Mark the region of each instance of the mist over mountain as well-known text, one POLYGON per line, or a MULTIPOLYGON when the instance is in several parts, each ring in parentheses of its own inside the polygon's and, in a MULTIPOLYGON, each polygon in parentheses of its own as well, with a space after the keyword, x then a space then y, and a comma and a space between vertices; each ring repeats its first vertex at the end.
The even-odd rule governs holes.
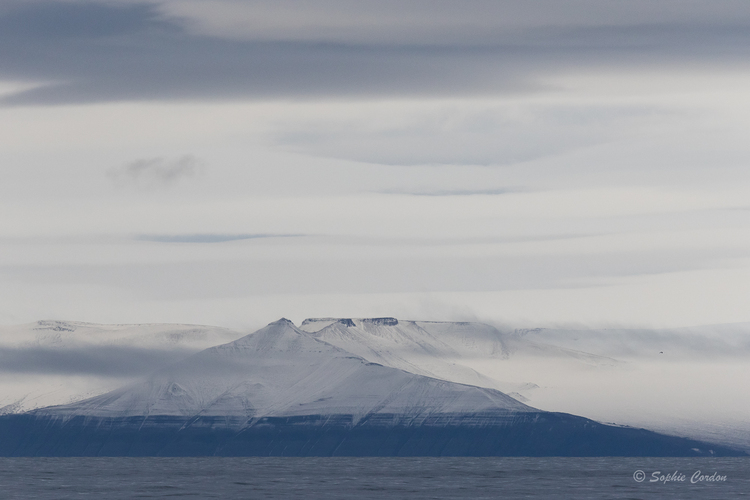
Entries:
POLYGON ((0 414, 21 412, 45 406, 67 403, 107 392, 145 376, 157 369, 168 365, 206 348, 236 339, 242 334, 226 328, 197 325, 172 324, 104 325, 72 321, 43 320, 28 324, 0 327, 0 414))

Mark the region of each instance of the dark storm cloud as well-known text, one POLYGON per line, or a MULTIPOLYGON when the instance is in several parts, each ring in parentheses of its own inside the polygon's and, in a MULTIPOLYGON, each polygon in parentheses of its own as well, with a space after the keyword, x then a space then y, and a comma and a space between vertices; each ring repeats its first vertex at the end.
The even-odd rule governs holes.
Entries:
POLYGON ((89 2, 30 2, 8 2, 0 11, 0 27, 5 38, 14 38, 31 44, 35 41, 43 43, 50 40, 93 40, 141 33, 151 25, 159 25, 163 29, 168 29, 168 24, 159 22, 152 5, 138 4, 117 6, 100 4, 89 2))
MULTIPOLYGON (((0 79, 47 84, 3 97, 4 105, 52 104, 143 99, 306 98, 359 96, 470 95, 533 90, 539 76, 579 68, 621 65, 645 65, 744 62, 750 51, 749 4, 745 2, 675 3, 662 8, 639 2, 475 2, 405 3, 381 23, 346 24, 346 19, 337 21, 349 35, 327 36, 327 25, 307 26, 300 37, 293 27, 284 29, 282 13, 271 13, 269 30, 231 39, 190 29, 196 22, 169 15, 155 3, 10 2, 0 9, 0 79), (454 11, 462 17, 459 24, 443 32, 440 23, 449 24, 454 11), (563 23, 544 16, 546 4, 565 19, 563 23), (594 17, 588 11, 602 11, 603 4, 613 15, 594 17), (401 35, 391 36, 391 25, 400 23, 401 35), (497 27, 485 20, 498 18, 497 27), (368 36, 356 36, 358 31, 368 31, 368 36), (538 12, 543 21, 532 22, 538 12)), ((343 9, 323 1, 322 15, 334 16, 343 9)), ((394 7, 389 3, 373 14, 373 19, 394 7)), ((273 3, 255 2, 259 10, 273 8, 273 3)))
POLYGON ((185 358, 195 351, 175 349, 167 350, 112 346, 97 346, 93 347, 53 349, 42 347, 10 348, 0 346, 0 372, 11 373, 81 375, 94 375, 108 377, 137 376, 147 375, 162 367, 185 358))

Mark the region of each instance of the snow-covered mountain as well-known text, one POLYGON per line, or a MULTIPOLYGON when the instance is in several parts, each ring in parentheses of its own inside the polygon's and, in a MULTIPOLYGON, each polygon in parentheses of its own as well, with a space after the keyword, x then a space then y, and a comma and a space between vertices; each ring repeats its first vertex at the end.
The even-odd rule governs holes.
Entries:
POLYGON ((0 456, 145 455, 516 455, 637 456, 650 455, 699 456, 743 454, 735 449, 636 429, 605 425, 570 414, 546 412, 530 407, 495 389, 453 382, 377 363, 327 341, 333 339, 355 350, 363 349, 348 332, 384 338, 381 350, 374 341, 367 345, 371 356, 389 357, 388 345, 400 343, 421 356, 465 356, 482 351, 503 362, 509 347, 488 327, 474 339, 466 325, 402 323, 390 318, 363 320, 337 320, 311 334, 282 319, 238 340, 212 347, 162 368, 144 380, 79 402, 36 409, 30 412, 0 416, 0 456))
POLYGON ((320 340, 294 326, 289 320, 281 319, 254 333, 232 342, 205 350, 156 373, 146 381, 70 405, 39 409, 37 415, 84 415, 88 417, 126 417, 156 415, 189 417, 212 416, 251 418, 308 415, 350 415, 355 423, 365 415, 388 414, 411 420, 423 419, 438 414, 480 414, 488 412, 523 412, 535 410, 496 390, 454 383, 372 363, 352 353, 320 340))
POLYGON ((181 325, 101 326, 76 323, 41 322, 28 327, 34 335, 7 337, 0 353, 11 367, 1 366, 6 384, 29 377, 34 385, 57 376, 68 385, 86 371, 92 355, 105 356, 93 364, 104 383, 89 397, 19 413, 17 408, 0 417, 0 454, 61 455, 247 454, 326 455, 347 454, 476 455, 679 455, 734 454, 731 449, 697 441, 709 438, 732 446, 745 445, 736 426, 723 433, 706 434, 695 427, 662 427, 661 431, 695 437, 696 441, 603 424, 569 414, 580 408, 614 408, 621 399, 644 413, 643 398, 626 391, 634 377, 633 363, 547 343, 552 333, 520 330, 503 331, 485 324, 402 321, 392 318, 328 318, 305 320, 299 328, 284 318, 238 340, 235 331, 181 325), (54 353, 50 374, 38 365, 29 375, 8 353, 26 356, 54 353), (147 377, 134 381, 132 358, 146 358, 137 370, 147 377), (103 359, 116 366, 125 353, 130 371, 100 364, 103 359), (508 396, 506 387, 527 392, 533 401, 527 406, 520 391, 508 396), (76 371, 68 374, 60 359, 77 362, 76 371), (200 344, 219 343, 196 353, 200 344))

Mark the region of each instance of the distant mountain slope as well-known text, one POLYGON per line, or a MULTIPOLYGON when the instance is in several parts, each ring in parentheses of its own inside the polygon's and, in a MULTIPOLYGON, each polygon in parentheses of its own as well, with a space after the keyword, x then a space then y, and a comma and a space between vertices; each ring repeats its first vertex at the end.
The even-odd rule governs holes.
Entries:
POLYGON ((317 338, 362 357, 369 361, 427 376, 439 378, 456 382, 500 389, 497 381, 482 375, 472 369, 454 362, 473 349, 500 358, 507 354, 499 337, 486 336, 479 346, 476 338, 463 345, 460 334, 451 336, 445 335, 436 336, 415 322, 400 321, 392 318, 356 319, 337 319, 331 320, 327 318, 322 320, 308 319, 303 322, 300 328, 309 332, 317 338))
POLYGON ((527 379, 521 378, 515 366, 515 358, 534 358, 537 362, 555 359, 556 363, 571 367, 609 366, 619 363, 614 359, 528 340, 519 332, 503 332, 490 325, 473 322, 445 322, 407 321, 389 318, 357 319, 315 318, 304 320, 300 328, 329 343, 356 354, 370 361, 428 376, 516 393, 517 398, 531 397, 530 391, 537 387, 532 373, 524 372, 525 376, 532 375, 527 379))
POLYGON ((64 404, 107 392, 203 349, 239 338, 243 334, 225 328, 197 325, 167 324, 109 325, 67 321, 54 321, 48 320, 23 325, 0 326, 0 414, 15 413, 55 404, 64 404))

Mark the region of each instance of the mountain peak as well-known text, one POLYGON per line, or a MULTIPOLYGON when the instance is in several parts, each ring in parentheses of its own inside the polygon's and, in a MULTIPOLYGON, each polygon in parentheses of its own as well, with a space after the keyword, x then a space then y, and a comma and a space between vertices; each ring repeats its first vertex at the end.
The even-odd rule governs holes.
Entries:
MULTIPOLYGON (((266 326, 255 332, 222 346, 215 346, 214 349, 227 348, 242 345, 246 346, 263 344, 268 348, 290 342, 300 342, 299 338, 304 332, 297 328, 292 321, 282 318, 278 320, 270 323, 266 326)), ((314 339, 310 338, 311 342, 314 339)))
POLYGON ((294 325, 294 323, 290 320, 286 318, 283 317, 278 320, 269 324, 268 326, 276 324, 285 324, 283 323, 294 325))

